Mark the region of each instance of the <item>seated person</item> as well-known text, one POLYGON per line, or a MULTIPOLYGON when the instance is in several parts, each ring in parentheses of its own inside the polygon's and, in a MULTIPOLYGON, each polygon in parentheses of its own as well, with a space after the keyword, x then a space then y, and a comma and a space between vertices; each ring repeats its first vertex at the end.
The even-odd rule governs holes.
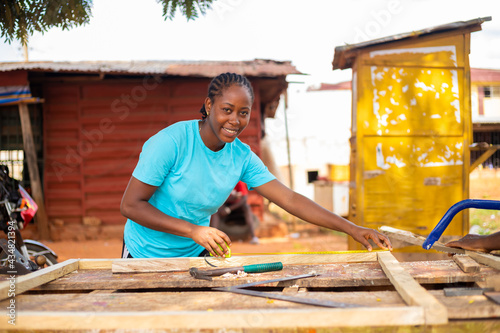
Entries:
POLYGON ((219 228, 221 218, 225 218, 234 211, 238 209, 242 210, 245 222, 250 228, 251 237, 250 244, 259 244, 259 240, 255 233, 253 221, 253 214, 250 206, 247 201, 248 195, 248 190, 244 182, 239 181, 235 187, 230 194, 226 201, 211 218, 210 225, 215 228, 219 228))

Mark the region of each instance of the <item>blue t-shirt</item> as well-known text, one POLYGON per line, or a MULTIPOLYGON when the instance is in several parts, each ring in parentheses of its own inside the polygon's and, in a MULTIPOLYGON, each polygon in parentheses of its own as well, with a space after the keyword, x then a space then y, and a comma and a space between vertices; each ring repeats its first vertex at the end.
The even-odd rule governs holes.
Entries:
MULTIPOLYGON (((148 202, 165 214, 202 226, 209 226, 210 218, 227 199, 231 191, 240 180, 246 183, 250 188, 257 187, 275 179, 255 153, 251 151, 250 147, 237 139, 215 152, 206 147, 199 133, 198 119, 176 123, 162 130, 148 140, 144 145, 137 165, 132 175, 141 182, 158 187, 148 202)), ((189 238, 153 230, 128 219, 124 231, 124 240, 128 250, 134 258, 175 257, 196 257, 205 249, 189 238)))

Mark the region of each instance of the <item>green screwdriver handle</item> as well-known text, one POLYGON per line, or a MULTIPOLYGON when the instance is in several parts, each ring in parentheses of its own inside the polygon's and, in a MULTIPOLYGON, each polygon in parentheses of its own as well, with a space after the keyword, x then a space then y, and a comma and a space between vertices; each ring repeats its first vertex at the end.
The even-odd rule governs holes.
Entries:
POLYGON ((275 263, 256 264, 243 266, 244 272, 249 273, 258 273, 274 271, 278 271, 283 269, 283 265, 282 262, 273 262, 275 263))

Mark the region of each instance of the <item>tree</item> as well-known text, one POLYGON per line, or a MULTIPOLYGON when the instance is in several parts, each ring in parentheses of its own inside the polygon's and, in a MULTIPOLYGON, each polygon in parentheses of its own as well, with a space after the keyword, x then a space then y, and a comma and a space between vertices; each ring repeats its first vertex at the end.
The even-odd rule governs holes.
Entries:
MULTIPOLYGON (((36 31, 43 33, 54 27, 59 27, 66 30, 89 23, 93 1, 91 0, 0 0, 0 36, 10 43, 14 40, 19 40, 23 45, 27 44, 28 37, 36 31)), ((163 17, 166 19, 173 19, 178 9, 188 20, 197 18, 200 14, 205 15, 206 11, 211 8, 211 3, 215 0, 157 0, 157 2, 163 5, 163 17)))

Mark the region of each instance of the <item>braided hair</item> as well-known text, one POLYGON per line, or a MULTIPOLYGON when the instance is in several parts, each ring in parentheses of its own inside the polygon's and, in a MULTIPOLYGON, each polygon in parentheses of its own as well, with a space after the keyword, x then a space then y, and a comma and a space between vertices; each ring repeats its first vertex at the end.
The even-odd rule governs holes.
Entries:
MULTIPOLYGON (((232 86, 235 85, 247 88, 253 103, 254 95, 253 89, 249 81, 245 76, 233 73, 221 73, 213 79, 210 84, 208 88, 208 98, 213 102, 215 96, 220 96, 223 94, 223 90, 232 86)), ((205 108, 205 104, 203 104, 200 112, 202 115, 202 119, 206 119, 207 115, 207 112, 205 108)))

